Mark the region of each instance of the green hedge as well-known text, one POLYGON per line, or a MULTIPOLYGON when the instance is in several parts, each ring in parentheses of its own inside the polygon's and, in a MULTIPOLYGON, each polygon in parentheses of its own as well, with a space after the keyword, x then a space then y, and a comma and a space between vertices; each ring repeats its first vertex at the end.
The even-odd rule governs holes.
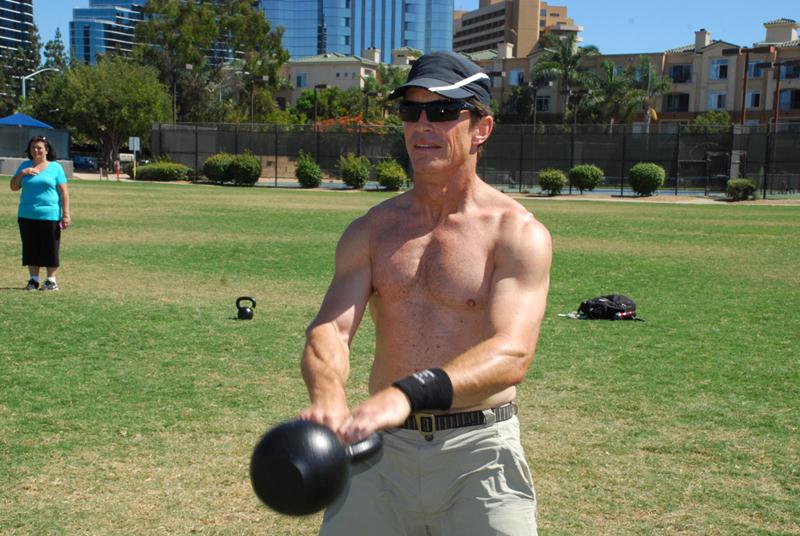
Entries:
POLYGON ((321 184, 322 176, 320 167, 314 160, 311 155, 301 150, 300 150, 297 164, 295 170, 295 175, 303 188, 316 188, 321 184))
POLYGON ((221 183, 227 181, 226 177, 228 168, 233 159, 233 155, 226 153, 219 153, 213 155, 207 159, 203 165, 203 173, 208 180, 221 183))
POLYGON ((757 187, 756 183, 752 180, 747 178, 739 178, 737 179, 730 179, 727 183, 726 193, 728 197, 735 201, 748 200, 746 199, 755 198, 757 187))
POLYGON ((226 153, 218 153, 207 159, 203 166, 203 173, 208 180, 219 183, 230 182, 240 185, 252 185, 256 183, 260 177, 262 169, 259 159, 250 153, 239 155, 233 155, 226 153))
POLYGON ((238 185, 253 185, 259 180, 262 170, 260 160, 255 156, 251 154, 241 154, 233 157, 227 169, 227 179, 238 185))
POLYGON ((387 190, 396 191, 400 189, 406 182, 408 178, 405 170, 398 162, 391 158, 387 158, 376 165, 376 178, 379 184, 387 190))
POLYGON ((551 168, 547 168, 539 171, 538 177, 540 188, 551 196, 558 195, 567 183, 566 175, 559 169, 551 168))
POLYGON ((157 181, 186 181, 190 180, 191 173, 191 169, 183 164, 164 162, 158 162, 137 167, 136 180, 157 181))
POLYGON ((604 173, 602 169, 595 165, 591 164, 583 164, 572 167, 569 172, 569 181, 572 186, 577 187, 582 194, 584 190, 592 191, 601 184, 604 178, 604 173))
POLYGON ((368 158, 364 156, 356 156, 353 152, 346 155, 340 155, 338 162, 338 166, 340 170, 342 180, 348 187, 359 189, 363 188, 370 175, 372 166, 368 158))
POLYGON ((660 188, 664 183, 666 172, 660 165, 653 163, 637 163, 629 170, 629 182, 633 191, 642 196, 650 196, 660 188))

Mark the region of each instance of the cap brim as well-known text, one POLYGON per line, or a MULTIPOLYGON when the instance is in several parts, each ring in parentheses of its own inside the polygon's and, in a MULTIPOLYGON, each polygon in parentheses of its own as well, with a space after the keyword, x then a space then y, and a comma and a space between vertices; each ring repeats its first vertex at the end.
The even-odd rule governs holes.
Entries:
MULTIPOLYGON (((425 89, 430 91, 434 88, 445 87, 453 84, 430 78, 418 78, 395 89, 389 94, 388 99, 394 99, 403 96, 407 89, 414 87, 425 89)), ((453 99, 465 99, 476 96, 474 93, 463 88, 453 88, 455 89, 438 90, 432 92, 453 99)))

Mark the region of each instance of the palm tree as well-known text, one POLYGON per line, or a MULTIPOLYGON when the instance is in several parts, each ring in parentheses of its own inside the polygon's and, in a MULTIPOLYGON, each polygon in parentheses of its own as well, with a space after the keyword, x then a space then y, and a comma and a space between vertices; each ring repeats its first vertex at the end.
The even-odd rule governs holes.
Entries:
POLYGON ((581 64, 585 58, 600 54, 598 48, 592 45, 584 47, 577 47, 576 34, 572 33, 564 38, 551 34, 546 34, 542 37, 545 51, 541 58, 532 69, 531 79, 559 80, 560 89, 564 97, 564 114, 563 121, 566 121, 566 112, 570 103, 571 92, 574 88, 586 87, 589 82, 589 74, 581 64))
POLYGON ((628 72, 618 72, 614 63, 604 59, 601 65, 601 75, 594 77, 591 96, 585 106, 595 111, 596 119, 603 123, 608 123, 612 130, 615 122, 628 123, 639 109, 644 97, 644 91, 636 87, 634 80, 628 72))
POLYGON ((672 80, 668 77, 661 76, 649 57, 645 56, 641 56, 638 63, 629 67, 627 73, 633 80, 634 87, 641 91, 639 101, 642 110, 643 110, 645 123, 648 129, 651 121, 653 106, 653 102, 655 97, 669 90, 672 86, 672 80))

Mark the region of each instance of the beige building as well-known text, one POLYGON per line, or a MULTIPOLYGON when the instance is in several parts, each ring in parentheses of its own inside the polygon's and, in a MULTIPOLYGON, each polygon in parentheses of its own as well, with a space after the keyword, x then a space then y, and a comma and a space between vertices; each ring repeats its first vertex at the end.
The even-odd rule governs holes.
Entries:
MULTIPOLYGON (((764 23, 765 39, 739 51, 740 45, 712 39, 710 31, 703 29, 696 32, 692 43, 661 52, 602 55, 591 57, 586 61, 585 67, 600 74, 603 60, 612 62, 618 71, 624 71, 627 66, 638 63, 643 56, 649 57, 659 75, 672 79, 672 87, 654 100, 653 107, 659 123, 688 123, 698 114, 714 110, 726 109, 737 123, 741 121, 743 98, 746 124, 763 124, 773 120, 776 115, 776 87, 780 106, 777 111, 779 121, 800 121, 800 40, 797 35, 800 24, 790 19, 781 19, 764 23), (777 72, 781 76, 778 88, 777 72)), ((514 85, 525 84, 533 67, 545 52, 536 49, 521 60, 513 56, 504 44, 498 48, 467 54, 492 75, 493 97, 499 102, 505 102, 514 85)), ((539 121, 560 121, 564 111, 564 99, 556 82, 553 86, 538 89, 536 102, 539 121)), ((636 120, 644 120, 644 114, 636 120)))
POLYGON ((562 34, 569 32, 577 33, 582 30, 567 15, 567 8, 562 6, 551 6, 539 0, 480 0, 479 9, 472 11, 455 11, 453 27, 453 51, 470 53, 496 49, 502 45, 511 45, 511 57, 524 57, 533 52, 541 34, 547 32, 562 34))
MULTIPOLYGON (((354 88, 364 89, 366 77, 376 78, 381 60, 381 50, 373 48, 363 50, 362 56, 347 55, 334 52, 290 60, 283 66, 282 77, 290 82, 291 88, 280 91, 276 97, 283 108, 287 104, 293 106, 304 90, 312 90, 317 86, 336 87, 343 90, 354 88)), ((422 52, 409 46, 392 50, 391 64, 395 66, 408 67, 422 52)))

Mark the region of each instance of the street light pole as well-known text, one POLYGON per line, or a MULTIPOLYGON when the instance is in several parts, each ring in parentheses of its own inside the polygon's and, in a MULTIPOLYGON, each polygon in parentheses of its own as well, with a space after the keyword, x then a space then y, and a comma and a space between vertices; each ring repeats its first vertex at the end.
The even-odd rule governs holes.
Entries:
POLYGON ((27 99, 26 88, 26 84, 27 80, 43 72, 47 71, 51 71, 60 72, 60 69, 52 67, 48 67, 36 71, 28 75, 21 77, 21 81, 22 97, 23 101, 27 99))
POLYGON ((314 105, 313 122, 315 134, 315 160, 318 165, 319 161, 319 129, 317 125, 318 101, 317 91, 320 89, 326 89, 328 84, 316 84, 314 87, 314 105))

